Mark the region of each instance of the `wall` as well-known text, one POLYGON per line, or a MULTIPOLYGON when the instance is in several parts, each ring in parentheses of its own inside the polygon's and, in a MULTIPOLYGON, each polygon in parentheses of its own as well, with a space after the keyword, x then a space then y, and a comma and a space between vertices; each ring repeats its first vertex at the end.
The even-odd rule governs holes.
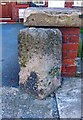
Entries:
POLYGON ((20 4, 16 4, 16 2, 12 2, 12 20, 18 21, 19 19, 19 9, 24 8, 26 8, 30 6, 27 4, 22 4, 24 5, 20 4))
POLYGON ((75 76, 76 74, 76 69, 75 58, 77 57, 78 51, 78 44, 79 38, 80 30, 79 26, 78 28, 70 27, 61 27, 63 28, 58 28, 61 30, 62 34, 63 43, 62 46, 62 76, 75 76))

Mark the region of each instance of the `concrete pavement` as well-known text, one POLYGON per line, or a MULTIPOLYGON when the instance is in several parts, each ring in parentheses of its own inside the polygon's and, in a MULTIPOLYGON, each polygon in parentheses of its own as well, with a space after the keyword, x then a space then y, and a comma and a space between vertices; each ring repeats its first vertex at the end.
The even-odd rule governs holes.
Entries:
POLYGON ((81 118, 81 78, 64 78, 63 85, 62 84, 61 88, 59 88, 56 94, 56 97, 58 108, 60 118, 81 118))
POLYGON ((55 95, 53 94, 45 99, 43 100, 38 100, 36 99, 32 96, 22 92, 19 88, 9 87, 4 87, 0 88, 0 92, 2 96, 2 103, 0 105, 2 105, 2 111, 0 111, 2 115, 3 118, 58 118, 79 118, 77 119, 81 118, 81 78, 64 78, 63 84, 62 85, 55 93, 55 95))

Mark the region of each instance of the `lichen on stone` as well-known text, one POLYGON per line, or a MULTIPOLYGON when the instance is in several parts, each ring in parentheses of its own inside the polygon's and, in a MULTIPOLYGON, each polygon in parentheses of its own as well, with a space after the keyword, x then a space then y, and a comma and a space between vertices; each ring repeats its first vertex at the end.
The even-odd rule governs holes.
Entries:
POLYGON ((42 99, 44 98, 53 92, 60 84, 60 78, 59 76, 61 75, 60 70, 61 63, 62 51, 62 35, 60 31, 61 30, 56 29, 52 29, 36 28, 27 28, 25 29, 24 29, 19 32, 18 43, 19 44, 18 51, 19 55, 18 53, 20 67, 19 78, 20 79, 19 83, 24 89, 27 93, 30 93, 37 97, 37 98, 42 99), (22 85, 23 83, 23 87, 22 85))

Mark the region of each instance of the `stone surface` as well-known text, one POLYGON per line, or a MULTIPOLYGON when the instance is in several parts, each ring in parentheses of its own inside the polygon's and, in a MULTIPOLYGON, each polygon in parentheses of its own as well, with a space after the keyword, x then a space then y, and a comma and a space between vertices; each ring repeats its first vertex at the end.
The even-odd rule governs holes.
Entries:
POLYGON ((83 103, 82 101, 83 97, 82 93, 83 89, 80 89, 83 87, 82 80, 80 78, 77 77, 73 78, 64 78, 63 85, 62 83, 61 89, 60 87, 56 95, 56 96, 52 94, 50 96, 43 100, 34 99, 34 97, 33 96, 23 92, 18 88, 10 87, 0 87, 0 119, 2 118, 6 118, 1 120, 7 120, 7 118, 15 119, 18 118, 20 120, 22 119, 20 118, 53 118, 57 118, 59 117, 64 119, 69 118, 71 119, 74 118, 78 120, 78 117, 79 119, 81 115, 83 118, 83 103))
POLYGON ((76 76, 81 76, 82 72, 82 68, 81 70, 82 67, 81 64, 82 62, 80 58, 76 58, 75 60, 76 66, 76 76))
POLYGON ((56 99, 51 95, 51 97, 47 97, 46 99, 42 100, 34 99, 34 97, 22 92, 19 88, 9 87, 3 87, 1 88, 0 86, 0 103, 1 107, 0 108, 2 107, 2 109, 0 109, 0 118, 6 118, 2 120, 6 120, 8 118, 13 119, 20 118, 17 120, 21 120, 21 118, 27 118, 25 119, 32 118, 58 118, 56 103, 56 99))
POLYGON ((40 99, 42 99, 49 95, 50 94, 61 85, 60 80, 60 72, 62 53, 62 37, 61 32, 57 29, 53 29, 35 28, 28 28, 20 30, 18 37, 18 52, 20 68, 20 72, 19 74, 20 82, 19 80, 20 87, 28 93, 32 93, 35 96, 40 99))
POLYGON ((30 7, 32 8, 27 8, 24 13, 24 25, 29 26, 67 26, 65 27, 70 26, 78 27, 82 25, 81 24, 83 20, 82 18, 81 20, 81 11, 76 9, 64 8, 44 8, 38 7, 40 8, 30 7), (80 14, 80 18, 79 16, 80 14))
POLYGON ((82 106, 81 105, 82 101, 81 103, 81 78, 75 77, 76 78, 71 78, 72 77, 68 78, 64 78, 63 83, 61 87, 62 88, 59 88, 56 94, 56 97, 58 108, 60 118, 74 118, 76 119, 81 118, 81 111, 82 113, 81 108, 82 106))

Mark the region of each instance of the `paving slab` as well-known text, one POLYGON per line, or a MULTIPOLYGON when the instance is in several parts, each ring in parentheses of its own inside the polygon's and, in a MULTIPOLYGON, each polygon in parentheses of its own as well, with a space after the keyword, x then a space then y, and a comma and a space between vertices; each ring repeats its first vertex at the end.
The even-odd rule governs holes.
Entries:
POLYGON ((2 87, 4 88, 0 88, 0 92, 2 96, 2 109, 1 113, 2 111, 1 115, 2 113, 2 118, 58 118, 57 110, 56 105, 56 101, 53 95, 50 96, 43 100, 38 100, 33 98, 35 97, 29 95, 29 94, 24 93, 17 88, 9 87, 2 87))
POLYGON ((61 87, 62 88, 59 88, 56 94, 57 103, 58 107, 59 113, 60 118, 81 118, 81 78, 64 78, 63 83, 61 87))

